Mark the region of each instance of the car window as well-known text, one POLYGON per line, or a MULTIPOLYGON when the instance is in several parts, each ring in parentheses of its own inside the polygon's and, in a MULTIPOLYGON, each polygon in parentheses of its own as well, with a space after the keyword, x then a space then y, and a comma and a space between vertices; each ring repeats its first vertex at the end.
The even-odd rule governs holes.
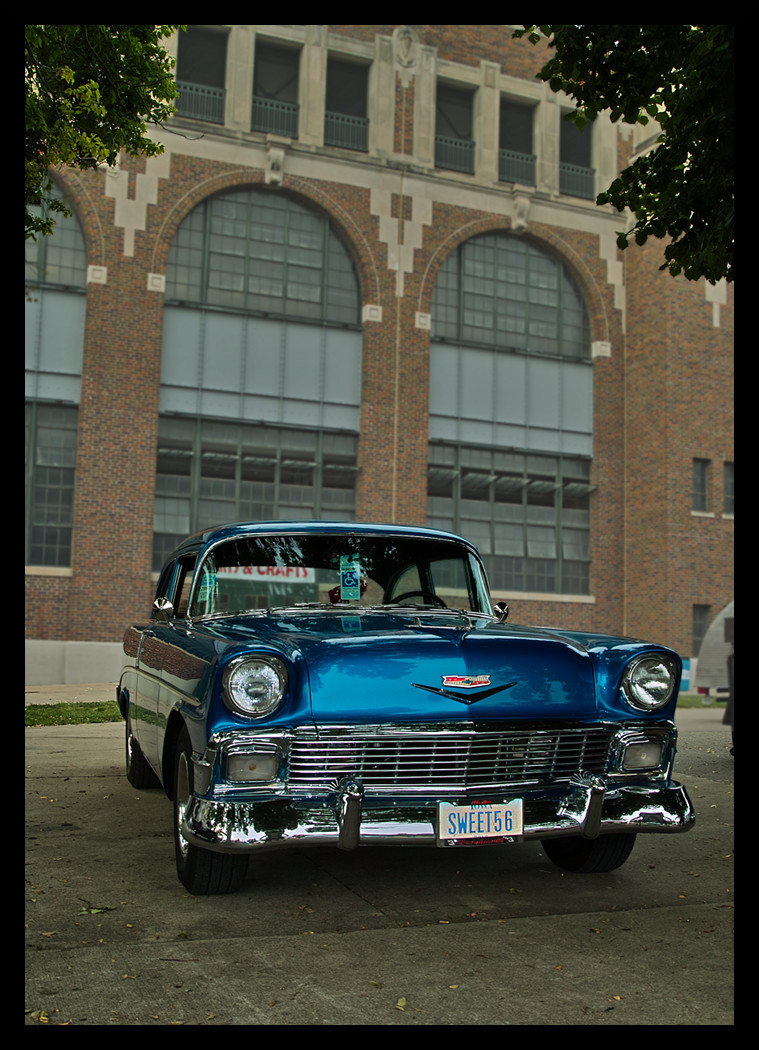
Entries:
POLYGON ((486 587, 480 564, 468 550, 454 542, 412 537, 371 537, 363 536, 310 534, 232 539, 218 545, 205 557, 193 595, 192 616, 197 617, 245 612, 257 608, 310 605, 370 607, 398 602, 411 605, 454 608, 490 612, 486 587))
POLYGON ((176 616, 183 618, 187 616, 187 611, 191 585, 196 562, 196 556, 191 556, 180 559, 175 588, 175 599, 174 604, 176 616))
POLYGON ((391 602, 403 594, 418 592, 422 589, 422 582, 419 570, 419 566, 415 564, 406 568, 399 575, 392 583, 385 596, 386 601, 391 602))

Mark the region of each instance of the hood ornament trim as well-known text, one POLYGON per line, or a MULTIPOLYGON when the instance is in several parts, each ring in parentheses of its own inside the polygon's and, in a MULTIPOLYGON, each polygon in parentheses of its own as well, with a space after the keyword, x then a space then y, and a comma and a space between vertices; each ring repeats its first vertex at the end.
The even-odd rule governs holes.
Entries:
POLYGON ((479 674, 477 675, 442 675, 442 682, 443 686, 448 687, 464 688, 468 689, 477 687, 490 685, 491 680, 489 674, 479 674))
MULTIPOLYGON (((475 693, 461 694, 454 692, 449 688, 440 688, 418 683, 411 683, 413 687, 425 690, 448 698, 466 705, 470 705, 518 685, 517 680, 503 685, 481 690, 475 693)), ((484 679, 489 685, 490 675, 474 675, 472 676, 442 676, 443 683, 452 685, 455 681, 458 688, 471 689, 483 683, 484 679)))

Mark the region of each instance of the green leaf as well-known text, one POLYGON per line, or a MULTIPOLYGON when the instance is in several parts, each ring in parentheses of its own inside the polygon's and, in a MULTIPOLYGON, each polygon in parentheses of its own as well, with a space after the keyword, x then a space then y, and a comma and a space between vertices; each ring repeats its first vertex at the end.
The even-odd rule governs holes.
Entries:
POLYGON ((131 155, 160 153, 164 147, 148 137, 147 126, 163 123, 175 110, 174 101, 177 91, 172 72, 174 63, 162 42, 180 27, 163 25, 25 25, 25 237, 51 232, 52 218, 41 220, 34 210, 41 202, 49 185, 48 169, 62 163, 84 170, 104 162, 114 163, 122 149, 131 155))
POLYGON ((605 111, 611 120, 644 126, 653 118, 662 126, 655 148, 631 162, 596 201, 635 214, 635 228, 616 238, 622 251, 632 239, 643 245, 652 236, 676 244, 674 255, 666 254, 663 267, 694 280, 703 277, 712 282, 733 279, 734 231, 734 83, 734 25, 581 25, 540 26, 526 26, 512 34, 545 48, 548 37, 548 58, 537 76, 555 91, 566 92, 577 106, 568 118, 581 127, 605 111))

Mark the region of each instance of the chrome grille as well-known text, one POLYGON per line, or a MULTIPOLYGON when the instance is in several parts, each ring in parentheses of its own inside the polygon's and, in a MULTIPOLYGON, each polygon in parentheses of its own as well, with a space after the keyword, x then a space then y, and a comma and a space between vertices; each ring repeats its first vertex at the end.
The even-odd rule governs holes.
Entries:
POLYGON ((579 770, 601 774, 606 768, 612 734, 606 728, 464 732, 390 732, 323 735, 319 739, 291 741, 288 782, 291 788, 327 789, 347 773, 359 776, 368 791, 392 791, 432 789, 464 790, 533 783, 545 784, 565 780, 579 770))

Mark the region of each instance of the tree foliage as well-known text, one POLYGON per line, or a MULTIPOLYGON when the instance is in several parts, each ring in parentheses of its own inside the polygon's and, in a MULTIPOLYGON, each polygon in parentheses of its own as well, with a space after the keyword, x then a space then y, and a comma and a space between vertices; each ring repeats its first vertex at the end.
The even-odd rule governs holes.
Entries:
POLYGON ((580 127, 607 110, 611 120, 644 125, 654 120, 660 129, 652 148, 638 156, 597 199, 598 205, 611 204, 620 211, 628 208, 636 221, 631 228, 618 234, 617 245, 624 250, 632 239, 642 245, 650 236, 669 239, 662 268, 691 279, 732 280, 734 235, 733 156, 733 65, 734 25, 545 25, 523 27, 512 35, 548 43, 554 53, 538 74, 553 90, 566 92, 578 105, 571 118, 580 127))
MULTIPOLYGON (((151 156, 162 152, 163 147, 147 137, 147 124, 160 124, 173 113, 176 88, 172 74, 174 61, 166 52, 161 42, 180 27, 164 25, 25 25, 25 105, 26 129, 25 173, 25 238, 51 232, 54 219, 37 215, 34 206, 41 203, 49 186, 49 168, 62 163, 83 170, 114 163, 120 151, 151 156)), ((48 206, 54 211, 66 211, 64 203, 53 199, 48 206)))

